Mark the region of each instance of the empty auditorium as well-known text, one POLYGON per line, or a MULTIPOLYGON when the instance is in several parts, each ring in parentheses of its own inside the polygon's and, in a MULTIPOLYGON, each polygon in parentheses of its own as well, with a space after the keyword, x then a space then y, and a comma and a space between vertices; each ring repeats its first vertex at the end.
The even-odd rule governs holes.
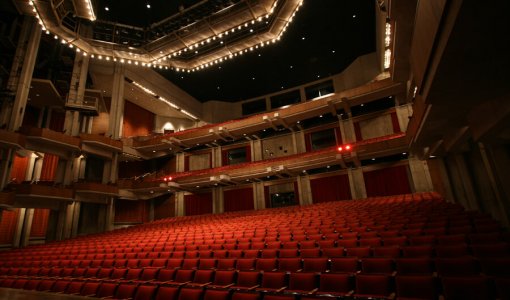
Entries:
POLYGON ((421 0, 1 0, 0 5, 0 299, 254 300, 419 299, 439 300, 510 299, 510 1, 421 0))

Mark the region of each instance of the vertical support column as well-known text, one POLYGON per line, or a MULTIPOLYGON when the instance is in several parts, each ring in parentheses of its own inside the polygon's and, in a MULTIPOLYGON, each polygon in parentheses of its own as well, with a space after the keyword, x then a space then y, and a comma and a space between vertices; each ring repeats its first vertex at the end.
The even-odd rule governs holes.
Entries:
POLYGON ((406 105, 396 106, 396 113, 399 124, 400 130, 402 132, 406 132, 409 121, 410 115, 411 117, 413 113, 412 104, 404 104, 406 105))
POLYGON ((34 152, 30 152, 29 157, 29 158, 26 170, 25 181, 32 181, 34 173, 34 171, 36 163, 38 157, 34 152))
POLYGON ((3 189, 9 182, 10 178, 9 178, 11 170, 13 159, 15 153, 13 149, 9 148, 10 149, 0 149, 1 158, 0 163, 0 190, 4 190, 3 189))
POLYGON ((409 157, 408 162, 409 160, 409 166, 411 173, 411 177, 413 181, 414 187, 414 192, 428 192, 434 190, 432 181, 427 163, 424 159, 423 161, 417 158, 413 157, 409 157))
POLYGON ((27 208, 25 211, 25 215, 21 234, 20 247, 25 247, 29 245, 29 242, 32 224, 34 212, 34 208, 27 208))
POLYGON ((310 182, 309 175, 304 175, 302 176, 297 176, 298 189, 299 193, 299 197, 300 205, 309 205, 313 203, 311 188, 310 182))
POLYGON ((73 215, 72 219, 71 236, 73 238, 77 236, 78 232, 78 228, 80 215, 81 207, 81 202, 77 201, 75 201, 74 204, 73 215))
POLYGON ((176 154, 176 172, 183 172, 185 168, 185 156, 183 152, 181 152, 176 154))
POLYGON ((255 182, 257 183, 253 183, 254 209, 256 210, 265 209, 265 202, 264 183, 262 182, 255 182))
POLYGON ((22 236, 23 230, 23 226, 25 222, 26 212, 27 208, 19 208, 19 212, 18 219, 16 225, 15 233, 14 235, 12 244, 13 248, 17 248, 21 246, 22 236))
POLYGON ((301 86, 299 90, 300 94, 300 101, 302 102, 306 102, 307 99, 305 98, 307 98, 306 95, 305 89, 302 85, 302 88, 301 86))
POLYGON ((365 185, 362 168, 358 168, 356 169, 348 169, 348 175, 350 187, 351 195, 352 199, 360 199, 367 198, 366 188, 365 185))
POLYGON ((252 141, 251 147, 252 155, 252 161, 259 161, 263 159, 262 150, 262 141, 259 139, 252 141))
POLYGON ((344 123, 340 114, 337 115, 337 116, 339 124, 339 128, 341 133, 341 140, 337 142, 341 143, 339 144, 345 144, 346 142, 347 144, 345 135, 346 129, 344 123))
POLYGON ((66 216, 68 204, 64 202, 62 202, 57 212, 56 211, 56 216, 57 220, 55 230, 55 240, 59 241, 60 240, 64 239, 64 229, 66 220, 66 216))
POLYGON ((448 156, 446 161, 448 170, 452 184, 455 195, 456 200, 466 208, 469 209, 479 209, 476 198, 475 193, 471 179, 469 175, 469 171, 465 163, 464 157, 460 154, 453 154, 448 156))
POLYGON ((213 202, 213 213, 216 214, 223 213, 224 211, 224 198, 223 187, 217 187, 219 188, 214 188, 212 192, 213 202))
POLYGON ((106 204, 105 229, 106 231, 110 231, 114 229, 114 220, 115 216, 114 203, 114 198, 110 198, 108 201, 108 203, 106 204))
POLYGON ((125 67, 121 64, 115 63, 114 67, 114 71, 112 91, 112 99, 111 104, 109 124, 108 133, 112 138, 117 139, 121 137, 122 135, 123 115, 124 111, 124 87, 125 67))
POLYGON ((176 204, 175 211, 175 216, 184 216, 185 214, 185 209, 184 196, 185 192, 176 192, 175 197, 175 206, 176 204))
POLYGON ((213 168, 222 166, 222 148, 223 147, 220 146, 212 148, 212 166, 213 168))
POLYGON ((149 202, 149 222, 155 221, 154 220, 155 212, 154 199, 150 199, 149 202))
MULTIPOLYGON (((497 167, 507 169, 507 167, 509 162, 508 151, 506 155, 506 164, 503 157, 497 163, 494 159, 492 148, 486 148, 484 144, 478 142, 478 149, 480 153, 486 173, 495 197, 493 203, 491 203, 490 208, 494 217, 502 222, 507 228, 510 223, 510 205, 506 199, 504 187, 505 189, 504 181, 509 181, 510 177, 501 178, 497 171, 497 167), (502 166, 498 164, 502 162, 502 166)), ((506 169, 505 172, 509 172, 506 169)))
MULTIPOLYGON (((73 104, 79 104, 83 103, 89 64, 89 57, 78 53, 75 57, 72 75, 70 84, 69 95, 67 101, 73 104)), ((66 131, 69 135, 75 136, 79 134, 81 130, 81 123, 85 121, 78 111, 66 111, 66 118, 64 127, 66 131)))
POLYGON ((296 154, 306 152, 305 136, 303 131, 299 131, 295 132, 296 131, 292 132, 292 135, 294 150, 296 154))
POLYGON ((42 171, 43 161, 44 156, 37 156, 35 159, 34 169, 33 172, 31 180, 36 182, 40 180, 40 176, 42 171))
MULTIPOLYGON (((33 17, 26 17, 25 21, 29 27, 29 36, 27 41, 21 36, 16 53, 18 55, 23 56, 23 60, 21 70, 19 77, 11 73, 11 77, 8 83, 10 89, 10 85, 15 86, 16 96, 12 107, 11 116, 8 129, 12 131, 18 130, 22 123, 30 89, 32 78, 41 36, 41 29, 33 17)), ((19 65, 15 66, 13 63, 13 70, 19 68, 19 65)))
POLYGON ((343 141, 345 143, 351 143, 356 142, 356 137, 354 128, 354 124, 351 118, 348 119, 339 121, 344 124, 340 127, 342 135, 343 141))

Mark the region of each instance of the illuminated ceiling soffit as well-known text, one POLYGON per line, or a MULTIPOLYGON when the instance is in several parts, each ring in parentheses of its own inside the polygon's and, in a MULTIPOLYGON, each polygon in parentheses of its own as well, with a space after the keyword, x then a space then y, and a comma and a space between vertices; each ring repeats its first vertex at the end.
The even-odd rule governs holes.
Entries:
POLYGON ((95 59, 118 62, 140 66, 188 72, 198 71, 237 57, 261 47, 266 47, 279 41, 301 6, 304 0, 245 0, 215 13, 210 16, 141 46, 137 48, 119 43, 101 41, 88 38, 87 36, 93 36, 93 23, 95 19, 95 15, 89 0, 74 0, 71 8, 66 1, 38 0, 16 0, 18 5, 26 14, 33 15, 37 18, 41 27, 47 34, 51 34, 62 43, 68 45, 82 55, 87 55, 95 59), (85 18, 89 20, 75 19, 76 23, 65 22, 69 16, 74 14, 85 18))

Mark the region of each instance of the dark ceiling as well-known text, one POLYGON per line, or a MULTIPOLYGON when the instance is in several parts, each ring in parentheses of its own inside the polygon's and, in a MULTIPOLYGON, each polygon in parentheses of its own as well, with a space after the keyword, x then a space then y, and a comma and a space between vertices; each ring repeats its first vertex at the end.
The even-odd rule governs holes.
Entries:
MULTIPOLYGON (((200 101, 217 100, 232 102, 249 99, 323 78, 340 72, 359 56, 375 51, 375 4, 373 0, 344 1, 334 0, 306 0, 287 31, 279 42, 225 62, 212 68, 192 73, 181 73, 171 70, 158 71, 167 78, 200 101)), ((203 1, 193 0, 188 1, 148 0, 99 0, 97 9, 99 19, 112 21, 141 27, 145 27, 179 12, 179 6, 186 8, 203 1), (109 10, 104 10, 107 5, 109 10)), ((226 2, 221 0, 209 0, 207 6, 212 10, 217 10, 226 2)))

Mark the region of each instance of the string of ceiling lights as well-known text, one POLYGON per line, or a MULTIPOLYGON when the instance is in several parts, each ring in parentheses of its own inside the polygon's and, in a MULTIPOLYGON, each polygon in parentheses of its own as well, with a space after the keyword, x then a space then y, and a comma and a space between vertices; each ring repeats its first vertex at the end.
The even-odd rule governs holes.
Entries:
MULTIPOLYGON (((180 67, 170 67, 166 64, 168 60, 176 57, 182 53, 193 49, 216 40, 233 33, 237 30, 241 30, 257 24, 257 23, 269 18, 276 8, 278 1, 276 0, 267 14, 258 17, 250 21, 235 26, 211 37, 206 38, 193 44, 171 52, 158 59, 147 62, 137 58, 137 55, 130 59, 108 55, 93 53, 89 53, 74 44, 77 39, 71 40, 60 38, 57 34, 53 35, 56 40, 61 39, 61 44, 68 44, 70 48, 75 48, 76 52, 94 59, 124 63, 137 66, 148 67, 163 69, 172 69, 178 72, 195 72, 218 64, 253 50, 261 48, 279 41, 297 13, 302 5, 304 0, 299 1, 293 10, 289 19, 277 35, 271 39, 267 39, 252 45, 246 47, 238 51, 230 53, 221 57, 211 59, 195 67, 190 68, 180 67)), ((47 34, 51 34, 42 17, 37 6, 37 0, 27 0, 32 9, 42 29, 47 34)), ((95 21, 96 17, 90 0, 82 0, 87 8, 90 21, 95 21)), ((134 55, 130 52, 130 56, 134 55)))
POLYGON ((131 83, 140 89, 144 92, 162 101, 174 109, 178 110, 179 111, 185 115, 195 120, 199 119, 194 115, 176 105, 172 102, 163 97, 159 96, 155 92, 141 84, 135 81, 131 81, 133 82, 131 83))

